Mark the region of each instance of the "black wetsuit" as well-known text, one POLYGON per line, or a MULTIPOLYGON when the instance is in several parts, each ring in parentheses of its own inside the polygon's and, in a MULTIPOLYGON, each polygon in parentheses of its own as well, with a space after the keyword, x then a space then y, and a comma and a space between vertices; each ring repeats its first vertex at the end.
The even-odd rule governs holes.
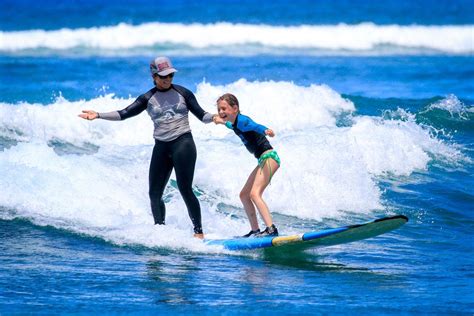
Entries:
POLYGON ((155 87, 139 97, 130 105, 123 110, 107 113, 99 113, 100 118, 111 120, 124 120, 147 110, 154 123, 154 132, 155 144, 150 164, 149 177, 149 195, 155 224, 165 224, 166 209, 162 197, 167 183, 174 167, 178 187, 187 207, 189 215, 193 223, 195 233, 202 233, 201 212, 199 202, 192 189, 192 185, 196 160, 196 147, 191 132, 188 119, 188 112, 191 111, 197 118, 206 123, 212 122, 212 115, 206 112, 201 108, 192 92, 182 86, 172 85, 168 90, 159 90, 155 87))
POLYGON ((162 198, 165 187, 170 177, 173 167, 175 170, 177 185, 187 207, 189 215, 193 223, 195 233, 202 233, 201 216, 200 204, 192 189, 192 184, 197 154, 195 144, 191 133, 189 132, 178 137, 177 139, 167 142, 155 140, 150 166, 149 175, 149 193, 154 220, 156 224, 165 224, 166 209, 162 198))

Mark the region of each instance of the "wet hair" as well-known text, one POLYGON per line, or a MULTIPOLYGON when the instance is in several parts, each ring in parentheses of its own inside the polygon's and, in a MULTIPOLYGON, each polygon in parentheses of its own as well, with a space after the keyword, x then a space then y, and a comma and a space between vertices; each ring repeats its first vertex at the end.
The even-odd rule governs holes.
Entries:
POLYGON ((232 94, 230 93, 225 93, 217 99, 216 103, 218 103, 220 101, 226 101, 229 105, 233 107, 237 106, 238 110, 240 111, 238 99, 232 94))

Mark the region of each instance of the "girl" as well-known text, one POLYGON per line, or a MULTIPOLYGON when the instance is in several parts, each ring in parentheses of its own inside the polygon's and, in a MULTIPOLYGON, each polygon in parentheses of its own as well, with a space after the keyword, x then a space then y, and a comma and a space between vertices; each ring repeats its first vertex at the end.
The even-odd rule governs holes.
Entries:
POLYGON ((262 198, 263 192, 280 165, 280 160, 277 154, 273 149, 265 135, 272 137, 275 135, 274 131, 256 123, 246 116, 241 114, 239 110, 239 103, 236 97, 230 93, 226 93, 217 99, 218 116, 212 117, 215 124, 223 124, 234 131, 241 139, 246 147, 258 160, 258 164, 248 178, 240 194, 240 198, 248 217, 251 227, 251 231, 242 237, 251 237, 278 236, 278 231, 273 222, 268 207, 262 198), (256 206, 265 223, 266 227, 264 231, 260 231, 256 215, 255 206, 256 206))

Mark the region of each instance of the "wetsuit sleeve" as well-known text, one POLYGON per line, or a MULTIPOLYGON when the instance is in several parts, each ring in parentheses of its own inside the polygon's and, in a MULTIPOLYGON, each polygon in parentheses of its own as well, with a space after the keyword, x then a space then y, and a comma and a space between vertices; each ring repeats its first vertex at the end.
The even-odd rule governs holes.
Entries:
POLYGON ((239 115, 237 124, 237 128, 244 132, 253 131, 257 132, 257 133, 265 135, 265 132, 268 128, 255 122, 247 116, 240 114, 239 115))
POLYGON ((110 112, 97 113, 98 115, 98 117, 97 118, 106 120, 115 121, 120 121, 121 119, 120 115, 118 111, 114 111, 110 112))
POLYGON ((173 89, 174 89, 180 94, 184 97, 186 104, 187 108, 200 120, 205 123, 209 123, 212 122, 212 118, 213 116, 212 114, 205 111, 204 111, 197 101, 197 100, 194 94, 189 90, 181 86, 177 85, 173 85, 173 89))
POLYGON ((131 104, 125 108, 119 111, 115 111, 106 113, 99 113, 99 118, 107 120, 124 120, 137 115, 144 111, 147 107, 148 101, 151 97, 156 92, 156 88, 153 88, 146 93, 140 96, 131 104))

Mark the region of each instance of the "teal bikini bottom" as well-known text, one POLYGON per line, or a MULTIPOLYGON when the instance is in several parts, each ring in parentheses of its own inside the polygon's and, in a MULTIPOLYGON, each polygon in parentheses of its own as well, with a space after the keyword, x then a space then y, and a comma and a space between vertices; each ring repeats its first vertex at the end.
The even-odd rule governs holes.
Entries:
MULTIPOLYGON (((261 169, 263 169, 265 165, 265 162, 270 158, 277 162, 278 166, 280 166, 281 162, 279 157, 276 151, 272 150, 261 155, 259 159, 258 160, 258 164, 261 169)), ((269 164, 267 164, 270 172, 270 182, 272 177, 272 172, 271 168, 269 164)))

